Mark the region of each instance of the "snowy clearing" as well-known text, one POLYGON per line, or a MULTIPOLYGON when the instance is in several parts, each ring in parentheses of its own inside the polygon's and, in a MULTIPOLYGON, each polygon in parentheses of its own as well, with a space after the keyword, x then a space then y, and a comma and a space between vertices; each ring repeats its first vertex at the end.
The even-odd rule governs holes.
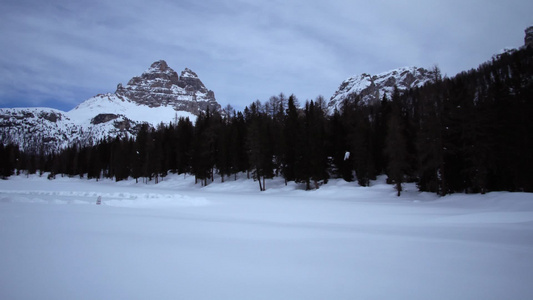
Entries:
POLYGON ((241 179, 201 187, 194 184, 194 177, 170 176, 158 185, 127 181, 118 183, 61 177, 51 182, 44 177, 17 176, 0 182, 0 299, 486 299, 533 299, 533 193, 492 193, 485 195, 456 195, 439 198, 432 194, 417 192, 415 186, 405 185, 406 191, 398 198, 392 186, 385 184, 382 178, 367 188, 334 179, 316 191, 306 192, 294 184, 284 185, 282 179, 267 180, 267 192, 259 193, 257 182, 241 179), (103 205, 95 205, 100 195, 103 205))

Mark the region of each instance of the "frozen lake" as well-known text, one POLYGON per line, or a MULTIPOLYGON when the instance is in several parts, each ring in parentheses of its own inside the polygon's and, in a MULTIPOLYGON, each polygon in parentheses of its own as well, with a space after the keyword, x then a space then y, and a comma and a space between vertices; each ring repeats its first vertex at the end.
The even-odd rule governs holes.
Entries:
POLYGON ((19 176, 0 182, 0 299, 447 299, 533 299, 533 193, 490 193, 486 195, 455 195, 439 198, 432 194, 419 193, 413 185, 406 185, 406 191, 399 199, 391 185, 385 185, 383 177, 367 188, 335 179, 316 191, 304 191, 294 184, 286 186, 278 179, 267 181, 267 191, 261 193, 255 181, 242 179, 200 187, 192 177, 170 176, 158 185, 151 184, 60 178, 50 181, 45 178, 19 176), (100 195, 103 205, 94 204, 100 195))

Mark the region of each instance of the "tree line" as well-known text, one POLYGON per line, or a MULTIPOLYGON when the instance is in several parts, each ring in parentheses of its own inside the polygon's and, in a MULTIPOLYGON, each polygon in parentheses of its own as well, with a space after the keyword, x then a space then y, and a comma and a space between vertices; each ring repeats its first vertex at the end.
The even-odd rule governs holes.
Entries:
POLYGON ((416 182, 420 191, 428 191, 443 195, 456 192, 483 193, 490 191, 533 191, 533 51, 531 47, 502 54, 473 70, 461 73, 451 78, 442 78, 437 67, 433 70, 434 78, 429 84, 400 93, 396 88, 391 96, 372 104, 363 103, 357 94, 349 95, 332 115, 327 114, 327 104, 323 97, 306 101, 301 107, 296 96, 276 95, 265 102, 255 101, 241 111, 236 111, 229 106, 221 112, 201 112, 194 125, 189 119, 181 118, 177 122, 155 128, 144 125, 135 138, 104 139, 94 146, 82 147, 74 145, 58 153, 42 154, 21 153, 14 145, 0 145, 0 176, 5 178, 16 171, 25 173, 48 172, 51 179, 59 174, 92 178, 113 178, 118 181, 130 178, 157 182, 169 173, 194 175, 198 184, 207 185, 219 174, 221 182, 241 172, 256 180, 261 191, 265 190, 266 179, 281 175, 286 182, 293 181, 305 184, 306 189, 317 189, 331 178, 342 178, 366 186, 380 174, 386 174, 389 183, 394 185, 400 196, 403 182, 416 182))

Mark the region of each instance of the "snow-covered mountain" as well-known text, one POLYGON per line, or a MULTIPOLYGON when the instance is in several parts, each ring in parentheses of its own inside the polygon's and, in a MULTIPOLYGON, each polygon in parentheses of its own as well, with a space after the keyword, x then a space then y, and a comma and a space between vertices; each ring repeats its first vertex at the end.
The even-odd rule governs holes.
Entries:
POLYGON ((80 135, 81 127, 70 120, 65 112, 50 108, 0 108, 0 137, 3 144, 17 144, 22 149, 33 152, 54 150, 68 146, 75 139, 80 135))
POLYGON ((0 135, 3 144, 11 143, 19 145, 21 149, 34 152, 44 151, 46 152, 55 151, 74 144, 83 145, 91 145, 105 137, 113 137, 135 136, 143 123, 147 123, 154 127, 161 123, 175 122, 179 117, 188 117, 194 122, 198 114, 207 110, 215 111, 220 110, 220 106, 216 101, 213 91, 208 90, 195 73, 187 68, 181 72, 181 77, 169 67, 165 61, 161 60, 152 64, 141 76, 133 77, 126 86, 118 84, 116 93, 100 94, 85 101, 69 112, 65 112, 50 108, 0 108, 0 135))
POLYGON ((375 75, 372 75, 364 73, 358 76, 351 77, 342 82, 338 89, 331 98, 328 104, 328 113, 333 114, 335 109, 341 109, 343 100, 347 98, 350 94, 357 94, 361 96, 361 101, 365 104, 372 104, 382 99, 385 94, 390 100, 395 85, 401 92, 412 88, 421 86, 433 79, 435 75, 434 72, 423 68, 413 67, 403 67, 375 75))
POLYGON ((145 71, 142 75, 131 79, 126 86, 119 84, 115 93, 120 98, 127 98, 140 105, 145 105, 149 107, 160 107, 169 106, 179 111, 186 111, 195 114, 208 109, 215 111, 220 109, 220 105, 216 101, 213 91, 208 90, 198 77, 196 73, 187 68, 181 72, 181 76, 168 66, 165 61, 161 60, 153 63, 149 69, 145 71))

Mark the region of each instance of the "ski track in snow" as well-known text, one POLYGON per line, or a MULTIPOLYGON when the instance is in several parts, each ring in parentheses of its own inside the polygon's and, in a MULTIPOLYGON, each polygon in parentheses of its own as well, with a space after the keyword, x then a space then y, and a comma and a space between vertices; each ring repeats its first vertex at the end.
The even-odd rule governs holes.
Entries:
POLYGON ((201 197, 197 197, 193 198, 185 195, 177 194, 142 193, 116 192, 109 193, 65 191, 51 191, 41 190, 31 191, 9 190, 2 190, 0 194, 17 195, 13 199, 6 197, 0 198, 0 202, 40 203, 63 204, 95 204, 98 197, 101 197, 103 205, 130 207, 146 207, 169 206, 197 206, 208 205, 208 201, 201 197))

